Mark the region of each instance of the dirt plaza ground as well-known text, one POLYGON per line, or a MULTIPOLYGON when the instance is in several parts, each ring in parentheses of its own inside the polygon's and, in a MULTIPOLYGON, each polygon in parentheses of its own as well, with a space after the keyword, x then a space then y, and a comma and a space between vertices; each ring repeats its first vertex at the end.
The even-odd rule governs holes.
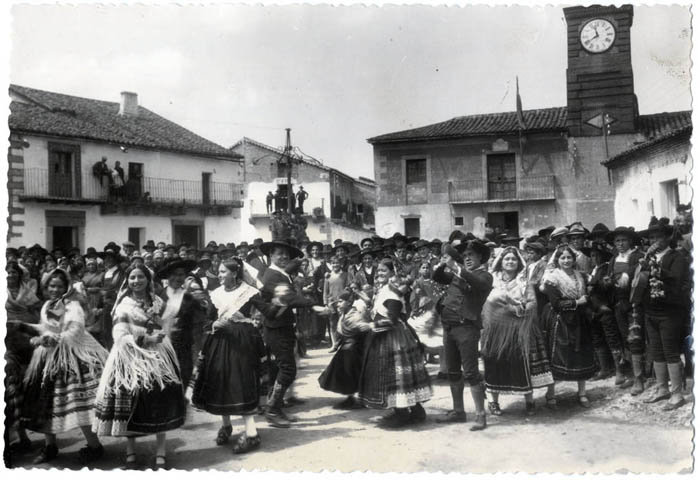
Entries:
MULTIPOLYGON (((528 472, 653 472, 657 473, 688 472, 692 469, 692 389, 686 389, 687 404, 670 413, 661 412, 661 405, 648 405, 629 395, 629 391, 614 388, 613 378, 589 384, 590 409, 578 406, 574 382, 557 385, 559 405, 555 412, 544 406, 544 390, 536 391, 537 410, 535 416, 526 416, 522 397, 501 397, 502 417, 488 416, 488 430, 471 433, 468 428, 473 417, 473 407, 467 390, 465 394, 466 408, 470 415, 467 424, 442 425, 435 422, 436 417, 451 406, 448 382, 434 380, 434 397, 425 406, 428 416, 426 423, 400 430, 384 430, 376 422, 385 412, 366 409, 342 411, 331 407, 343 397, 320 390, 316 379, 331 357, 325 349, 309 350, 309 358, 301 360, 296 392, 306 402, 287 410, 300 419, 291 429, 270 428, 262 416, 256 417, 263 446, 257 451, 239 456, 232 454, 229 447, 215 445, 214 440, 220 422, 215 416, 189 409, 187 424, 181 429, 168 433, 167 447, 168 463, 172 469, 310 471, 332 469, 344 472, 367 470, 375 472, 528 472)), ((85 444, 79 430, 59 436, 60 455, 51 467, 78 469, 77 450, 85 444)), ((124 461, 125 440, 104 437, 105 455, 93 468, 110 470, 120 468, 124 461)), ((156 452, 154 435, 138 440, 140 448, 138 462, 146 470, 156 452)), ((17 458, 17 467, 31 467, 32 453, 17 458)), ((42 445, 42 435, 30 433, 36 449, 42 445)), ((234 432, 243 430, 241 418, 234 418, 234 432)), ((434 379, 438 365, 428 365, 434 379)))

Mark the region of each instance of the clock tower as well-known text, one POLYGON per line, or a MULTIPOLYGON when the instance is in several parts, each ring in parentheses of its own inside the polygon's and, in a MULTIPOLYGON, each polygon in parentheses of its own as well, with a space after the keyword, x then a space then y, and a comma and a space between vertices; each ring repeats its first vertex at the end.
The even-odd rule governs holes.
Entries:
POLYGON ((619 7, 609 6, 572 7, 564 9, 568 30, 567 39, 568 60, 567 77, 567 126, 571 137, 600 136, 607 123, 608 134, 634 133, 638 109, 634 86, 631 59, 631 41, 630 34, 633 18, 633 5, 624 5, 619 7))

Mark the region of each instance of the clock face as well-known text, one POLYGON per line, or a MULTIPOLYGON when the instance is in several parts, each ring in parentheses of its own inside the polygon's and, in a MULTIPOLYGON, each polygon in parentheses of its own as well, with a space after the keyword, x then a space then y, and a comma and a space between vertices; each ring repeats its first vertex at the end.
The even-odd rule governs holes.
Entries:
POLYGON ((585 50, 592 53, 601 53, 607 51, 614 43, 616 36, 616 32, 614 27, 608 20, 602 19, 593 19, 586 23, 581 30, 580 35, 580 41, 585 50))

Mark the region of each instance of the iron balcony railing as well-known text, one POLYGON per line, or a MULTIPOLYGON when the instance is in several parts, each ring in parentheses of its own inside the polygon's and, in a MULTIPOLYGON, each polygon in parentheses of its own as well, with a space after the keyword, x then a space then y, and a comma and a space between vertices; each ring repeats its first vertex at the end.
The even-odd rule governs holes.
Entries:
POLYGON ((216 182, 204 184, 200 181, 142 177, 138 179, 128 179, 121 192, 111 191, 106 176, 101 185, 99 179, 90 173, 52 174, 46 169, 31 168, 24 170, 24 191, 22 198, 102 203, 117 200, 134 203, 148 202, 155 203, 174 203, 190 205, 212 205, 241 206, 243 184, 216 182))
POLYGON ((537 176, 524 176, 514 181, 488 181, 484 179, 453 181, 448 182, 448 197, 450 203, 479 203, 513 201, 555 200, 555 184, 553 175, 539 175, 537 176))
MULTIPOLYGON (((325 215, 324 209, 325 205, 325 198, 316 199, 310 198, 304 202, 303 210, 305 215, 325 215)), ((259 199, 252 199, 249 201, 250 209, 250 216, 264 216, 268 215, 267 206, 265 198, 259 199)), ((275 211, 275 203, 273 202, 271 211, 275 211)))

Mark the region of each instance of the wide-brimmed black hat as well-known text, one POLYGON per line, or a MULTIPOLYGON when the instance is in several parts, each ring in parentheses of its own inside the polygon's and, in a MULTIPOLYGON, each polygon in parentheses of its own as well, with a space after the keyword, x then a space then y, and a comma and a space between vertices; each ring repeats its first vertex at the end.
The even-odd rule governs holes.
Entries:
POLYGON ((490 250, 485 243, 477 239, 473 239, 462 243, 459 247, 462 255, 468 250, 472 250, 478 253, 481 257, 481 262, 484 263, 489 259, 490 255, 490 250))
POLYGON ((392 239, 394 243, 397 247, 401 244, 405 244, 404 245, 408 243, 408 238, 404 235, 398 232, 397 232, 393 234, 391 239, 392 239))
POLYGON ((431 246, 440 246, 442 245, 442 241, 440 239, 434 238, 430 243, 431 246))
POLYGON ((152 240, 147 240, 146 244, 142 246, 142 250, 153 249, 154 251, 157 247, 154 241, 152 240))
POLYGON ((666 236, 670 236, 673 232, 673 228, 670 224, 670 219, 664 217, 657 219, 654 215, 650 220, 648 229, 639 232, 640 237, 649 237, 650 234, 659 232, 664 234, 666 236))
POLYGON ((602 256, 603 263, 609 261, 612 257, 613 253, 611 249, 605 244, 601 242, 593 242, 590 247, 583 247, 581 250, 582 253, 589 257, 590 257, 593 252, 596 252, 602 256))
POLYGON ((577 235, 581 235, 585 236, 589 234, 589 230, 585 228, 581 222, 577 221, 568 226, 567 227, 569 231, 568 235, 570 236, 577 235))
POLYGON ((282 247, 288 249, 289 255, 291 259, 299 257, 303 257, 303 252, 298 248, 288 243, 280 241, 271 241, 269 242, 264 242, 260 247, 260 249, 264 254, 269 256, 275 247, 282 247))
POLYGON ((335 255, 337 250, 341 248, 343 248, 346 252, 346 254, 350 254, 351 244, 350 244, 346 242, 342 242, 344 243, 334 245, 332 248, 332 254, 335 255))
POLYGON ((373 238, 369 237, 362 239, 359 244, 360 246, 366 241, 370 241, 373 245, 375 244, 375 240, 373 238))
POLYGON ((426 240, 422 239, 420 239, 414 243, 413 246, 415 250, 418 250, 424 247, 430 247, 430 243, 426 240))
POLYGON ((604 237, 605 241, 611 244, 613 243, 616 236, 621 235, 626 235, 630 237, 632 243, 636 243, 638 240, 638 234, 633 227, 617 226, 613 231, 609 231, 604 237))
POLYGON ((176 259, 166 263, 157 273, 159 278, 164 279, 170 276, 175 270, 179 268, 183 268, 187 274, 197 267, 197 261, 193 260, 176 259))
POLYGON ((539 238, 531 240, 527 240, 525 243, 524 248, 529 248, 537 252, 542 254, 546 253, 547 249, 544 243, 539 239, 539 238))
POLYGON ((554 231, 556 227, 554 226, 546 226, 548 227, 543 228, 538 231, 538 235, 541 237, 546 238, 554 231))
POLYGON ((359 251, 358 256, 361 260, 365 255, 370 255, 374 257, 379 256, 377 255, 383 254, 383 250, 382 249, 372 248, 367 248, 359 251))
POLYGON ((596 223, 586 238, 590 239, 601 238, 605 238, 610 231, 610 230, 605 224, 601 223, 596 223))
POLYGON ((309 256, 311 254, 311 250, 314 246, 318 247, 321 252, 323 251, 323 243, 322 243, 318 241, 311 241, 306 247, 306 251, 309 256))

